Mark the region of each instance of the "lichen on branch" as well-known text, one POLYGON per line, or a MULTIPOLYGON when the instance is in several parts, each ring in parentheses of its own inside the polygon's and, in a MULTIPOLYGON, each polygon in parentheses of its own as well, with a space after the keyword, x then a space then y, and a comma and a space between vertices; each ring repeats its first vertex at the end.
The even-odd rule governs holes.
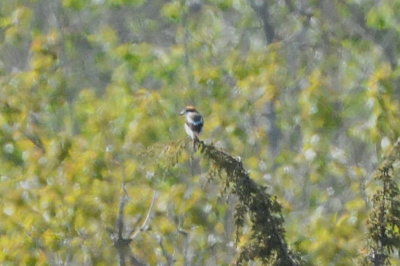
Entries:
POLYGON ((362 264, 365 265, 386 265, 390 264, 389 260, 389 256, 393 253, 395 249, 399 250, 400 246, 400 193, 398 185, 395 179, 395 175, 398 174, 398 169, 396 170, 395 164, 400 161, 400 138, 398 141, 394 144, 390 153, 380 165, 377 170, 374 178, 381 184, 379 189, 374 194, 372 197, 373 208, 370 214, 367 222, 368 230, 368 255, 363 259, 362 264))
POLYGON ((236 259, 235 264, 242 265, 249 261, 255 260, 274 265, 301 265, 299 256, 290 250, 285 240, 284 219, 281 212, 282 207, 278 202, 276 197, 266 192, 266 188, 256 183, 250 178, 248 173, 244 168, 240 158, 236 158, 210 144, 207 144, 202 141, 198 141, 197 146, 203 156, 212 162, 214 167, 218 170, 226 173, 226 179, 223 185, 227 186, 226 192, 234 195, 239 199, 235 211, 235 222, 238 240, 240 229, 244 226, 246 219, 244 218, 248 215, 250 222, 251 234, 249 240, 244 246, 240 247, 240 251, 236 259))

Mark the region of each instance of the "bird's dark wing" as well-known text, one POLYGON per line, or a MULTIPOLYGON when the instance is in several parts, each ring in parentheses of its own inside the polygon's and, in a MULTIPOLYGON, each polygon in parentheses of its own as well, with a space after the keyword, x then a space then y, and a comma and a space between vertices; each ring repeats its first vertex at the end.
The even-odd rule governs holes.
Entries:
POLYGON ((203 125, 203 119, 201 115, 197 113, 195 113, 188 116, 186 123, 190 128, 193 131, 197 133, 200 133, 202 129, 203 125))

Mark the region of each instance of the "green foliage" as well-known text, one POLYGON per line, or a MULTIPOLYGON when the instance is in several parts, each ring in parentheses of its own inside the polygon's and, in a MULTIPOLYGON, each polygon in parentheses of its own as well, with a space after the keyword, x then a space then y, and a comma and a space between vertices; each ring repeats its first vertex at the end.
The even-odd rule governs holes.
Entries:
POLYGON ((398 265, 398 214, 396 193, 398 162, 379 180, 370 175, 400 136, 399 69, 399 1, 247 1, 243 0, 191 1, 96 0, 92 1, 1 0, 0 8, 0 264, 9 265, 114 265, 122 256, 152 265, 162 264, 191 265, 228 265, 236 259, 275 262, 287 257, 283 251, 288 247, 308 265, 351 265, 356 258, 375 253, 384 254, 387 261, 398 265), (213 159, 200 160, 206 153, 194 153, 184 140, 183 120, 178 115, 180 109, 187 104, 195 104, 206 119, 201 141, 240 157, 247 177, 243 179, 213 159), (273 233, 283 237, 266 240, 273 233), (380 215, 380 206, 384 206, 385 216, 380 215), (268 227, 267 217, 274 226, 268 227), (273 31, 273 39, 266 38, 273 31))

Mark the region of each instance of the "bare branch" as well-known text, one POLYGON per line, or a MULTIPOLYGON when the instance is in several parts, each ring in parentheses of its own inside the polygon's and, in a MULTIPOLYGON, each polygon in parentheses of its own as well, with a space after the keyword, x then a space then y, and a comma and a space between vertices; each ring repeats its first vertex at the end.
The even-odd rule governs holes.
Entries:
POLYGON ((150 220, 152 212, 155 202, 158 197, 158 192, 156 191, 154 191, 152 201, 148 210, 146 217, 143 222, 141 226, 133 233, 129 234, 131 235, 131 240, 135 239, 140 233, 141 232, 146 230, 148 226, 148 224, 150 220))
POLYGON ((122 238, 123 234, 124 226, 124 209, 128 199, 128 197, 125 186, 125 183, 124 182, 122 186, 123 192, 123 194, 120 199, 118 214, 117 223, 118 234, 118 238, 122 238))
POLYGON ((267 1, 259 1, 249 0, 251 6, 258 16, 262 23, 263 29, 265 36, 266 43, 267 45, 273 42, 275 38, 275 30, 273 25, 272 24, 270 16, 269 7, 267 1))
POLYGON ((179 222, 179 225, 177 229, 178 231, 182 236, 184 240, 183 243, 182 250, 184 262, 183 265, 186 266, 191 265, 190 262, 189 251, 188 253, 189 247, 189 232, 182 228, 183 221, 183 217, 182 216, 179 222))
POLYGON ((170 255, 166 249, 163 244, 162 238, 160 237, 158 237, 158 240, 162 253, 165 258, 167 262, 168 263, 165 265, 171 266, 169 265, 174 265, 174 257, 170 255))
MULTIPOLYGON (((118 252, 119 262, 119 266, 125 266, 127 257, 129 259, 130 265, 141 266, 145 266, 146 264, 137 259, 132 252, 130 248, 130 244, 133 238, 124 238, 125 225, 124 218, 124 212, 125 206, 129 198, 126 189, 126 184, 124 180, 122 186, 123 193, 120 199, 118 214, 116 225, 117 229, 117 234, 112 236, 114 245, 118 252)), ((155 200, 155 196, 153 196, 152 204, 144 222, 142 226, 146 224, 149 219, 150 213, 155 200)))

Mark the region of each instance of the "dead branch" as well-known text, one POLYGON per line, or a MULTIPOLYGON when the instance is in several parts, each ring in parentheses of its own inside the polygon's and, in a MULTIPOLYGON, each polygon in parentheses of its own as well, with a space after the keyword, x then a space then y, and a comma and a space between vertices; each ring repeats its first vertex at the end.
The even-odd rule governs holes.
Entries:
POLYGON ((124 236, 125 228, 125 223, 124 212, 125 206, 128 200, 128 196, 127 192, 125 188, 125 182, 122 187, 123 193, 120 199, 117 221, 116 225, 117 229, 117 233, 112 236, 113 241, 114 245, 118 252, 119 262, 119 266, 125 266, 128 260, 130 265, 139 266, 144 266, 148 264, 140 261, 133 253, 130 247, 130 244, 134 238, 136 238, 139 234, 141 232, 146 230, 151 219, 152 212, 158 193, 154 192, 151 204, 147 213, 146 217, 143 222, 141 226, 133 233, 128 234, 128 238, 124 236))

